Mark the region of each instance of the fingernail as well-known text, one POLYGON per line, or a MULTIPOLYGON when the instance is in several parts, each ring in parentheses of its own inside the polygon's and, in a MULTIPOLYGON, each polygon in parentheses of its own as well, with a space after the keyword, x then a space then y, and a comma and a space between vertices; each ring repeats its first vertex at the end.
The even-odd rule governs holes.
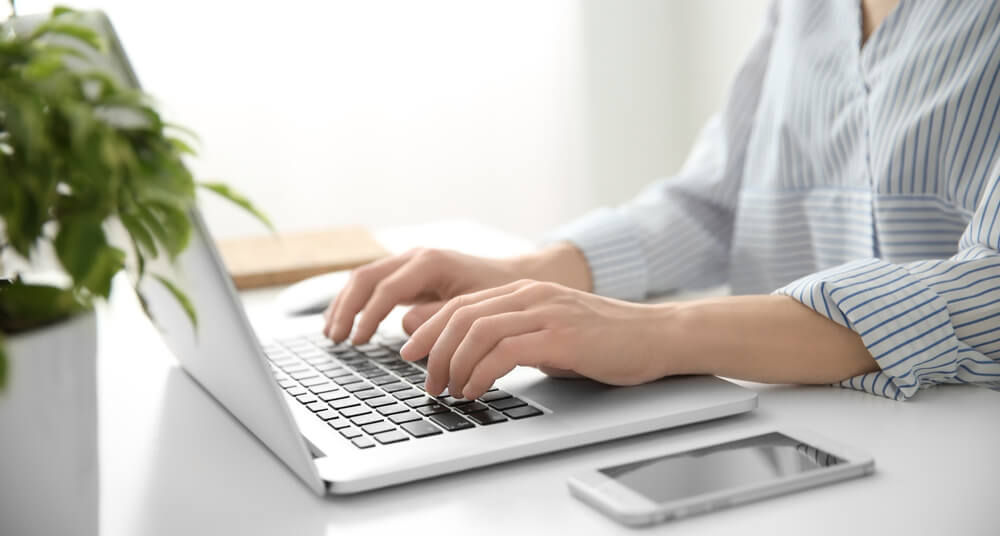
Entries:
POLYGON ((408 352, 408 348, 412 345, 411 344, 412 339, 406 342, 400 349, 400 355, 405 357, 408 352))

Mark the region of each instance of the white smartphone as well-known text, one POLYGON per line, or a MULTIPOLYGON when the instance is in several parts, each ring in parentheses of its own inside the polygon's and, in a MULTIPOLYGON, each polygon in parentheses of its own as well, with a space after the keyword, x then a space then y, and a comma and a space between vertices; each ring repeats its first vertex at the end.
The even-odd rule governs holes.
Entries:
POLYGON ((672 519, 678 519, 764 498, 870 474, 874 471, 874 462, 870 456, 809 432, 798 430, 782 430, 767 432, 678 452, 668 452, 661 456, 590 471, 570 479, 568 485, 573 495, 618 521, 630 525, 647 525, 672 519))

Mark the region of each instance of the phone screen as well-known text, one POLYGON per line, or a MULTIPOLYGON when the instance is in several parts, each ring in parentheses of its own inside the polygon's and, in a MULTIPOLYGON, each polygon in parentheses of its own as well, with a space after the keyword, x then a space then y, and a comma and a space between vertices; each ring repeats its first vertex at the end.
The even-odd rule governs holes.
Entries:
POLYGON ((661 503, 746 485, 761 484, 843 463, 845 460, 776 432, 680 453, 602 469, 600 472, 653 501, 661 503))

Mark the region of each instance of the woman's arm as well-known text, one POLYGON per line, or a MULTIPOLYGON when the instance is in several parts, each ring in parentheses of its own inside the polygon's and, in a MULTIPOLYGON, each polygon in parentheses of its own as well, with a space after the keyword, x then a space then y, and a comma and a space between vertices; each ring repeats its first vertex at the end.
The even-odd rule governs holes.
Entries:
POLYGON ((428 357, 426 391, 437 395, 447 386, 450 394, 472 398, 480 397, 497 380, 521 364, 559 373, 570 372, 612 385, 635 385, 667 376, 685 374, 712 374, 756 381, 798 383, 831 383, 878 368, 856 334, 828 319, 785 296, 743 296, 651 305, 626 302, 550 283, 526 280, 453 298, 415 331, 400 353, 407 361, 428 357))
MULTIPOLYGON (((754 295, 726 297, 662 304, 661 335, 661 343, 665 353, 673 354, 671 360, 682 362, 685 373, 718 375, 732 378, 772 383, 826 384, 838 382, 857 375, 878 370, 878 366, 856 333, 822 316, 787 296, 754 295)), ((670 373, 668 364, 663 373, 670 373)))

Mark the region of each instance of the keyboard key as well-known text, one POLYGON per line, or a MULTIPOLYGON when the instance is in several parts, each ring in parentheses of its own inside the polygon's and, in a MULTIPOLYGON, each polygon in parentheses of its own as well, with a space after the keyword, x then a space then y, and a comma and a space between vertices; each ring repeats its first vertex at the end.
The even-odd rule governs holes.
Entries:
POLYGON ((369 381, 378 386, 382 386, 388 384, 397 382, 397 379, 393 376, 386 374, 385 375, 369 378, 369 381))
POLYGON ((321 354, 308 354, 310 355, 300 354, 300 356, 308 363, 314 366, 327 364, 332 362, 332 358, 325 354, 319 353, 321 354))
POLYGON ((282 369, 290 375, 295 373, 304 372, 311 370, 308 366, 299 360, 295 359, 293 360, 285 361, 281 366, 282 369))
POLYGON ((376 389, 369 389, 354 393, 354 396, 361 400, 366 400, 377 397, 382 396, 382 392, 376 389))
POLYGON ((362 426, 362 430, 367 433, 372 435, 381 433, 392 430, 395 430, 395 428, 392 424, 382 421, 384 422, 379 422, 362 426))
POLYGON ((292 396, 299 396, 307 393, 306 389, 300 386, 296 385, 296 386, 285 389, 287 393, 292 396))
POLYGON ((422 397, 420 398, 413 398, 405 400, 407 405, 414 408, 431 405, 432 404, 439 404, 434 398, 426 397, 422 397))
POLYGON ((448 413, 450 410, 446 406, 439 404, 434 404, 430 405, 416 408, 416 410, 422 415, 426 416, 435 414, 448 413))
POLYGON ((341 410, 348 407, 357 406, 361 403, 357 400, 350 397, 332 401, 328 403, 329 406, 335 409, 341 410))
POLYGON ((341 390, 337 390, 339 391, 335 391, 324 393, 318 395, 319 399, 328 402, 349 397, 349 394, 341 390))
POLYGON ((466 399, 457 398, 450 396, 443 396, 438 398, 440 402, 447 405, 451 407, 456 407, 467 404, 471 403, 473 401, 466 399))
POLYGON ((287 379, 280 379, 276 382, 284 389, 289 389, 295 387, 297 387, 297 383, 291 380, 287 379))
POLYGON ((370 383, 362 381, 361 382, 353 383, 343 386, 344 390, 348 392, 353 393, 374 387, 370 383))
POLYGON ((381 348, 380 346, 374 343, 364 343, 366 344, 354 345, 354 349, 360 352, 366 352, 380 350, 381 348))
POLYGON ((408 436, 397 430, 377 434, 373 436, 379 443, 388 444, 409 440, 408 436))
POLYGON ((313 412, 317 412, 322 411, 329 408, 328 404, 320 401, 316 401, 308 404, 306 404, 306 408, 313 412))
POLYGON ((351 440, 353 444, 359 448, 364 449, 369 448, 375 446, 375 442, 365 436, 361 436, 351 440))
POLYGON ((398 399, 406 401, 411 399, 423 397, 424 395, 423 393, 415 389, 406 389, 408 390, 399 391, 391 393, 398 399))
POLYGON ((469 419, 481 425, 488 425, 509 420, 496 410, 487 409, 489 410, 473 413, 468 415, 469 419))
POLYGON ((474 425, 458 414, 449 412, 430 416, 429 417, 432 421, 448 431, 455 431, 474 427, 474 425))
POLYGON ((510 409, 503 411, 506 415, 514 419, 518 419, 541 415, 543 412, 538 409, 531 406, 526 405, 510 409))
POLYGON ((318 401, 318 398, 310 393, 305 394, 294 397, 301 403, 304 404, 309 404, 318 401))
POLYGON ((369 379, 385 375, 387 373, 382 369, 377 367, 373 364, 371 364, 370 367, 366 367, 362 369, 356 369, 358 374, 364 378, 369 379))
POLYGON ((484 394, 477 400, 488 403, 495 401, 506 398, 510 398, 512 396, 510 394, 502 390, 498 389, 484 394))
POLYGON ((366 414, 371 413, 370 409, 364 406, 359 405, 345 408, 340 410, 340 414, 348 418, 352 418, 357 416, 366 414))
POLYGON ((396 403, 395 399, 389 396, 384 395, 382 396, 376 397, 365 400, 365 402, 369 407, 376 408, 396 403))
POLYGON ((442 433, 440 429, 428 422, 422 420, 418 421, 401 424, 401 428, 415 437, 423 437, 440 434, 442 433))
POLYGON ((464 414, 470 414, 482 411, 489 409, 487 406, 478 402, 473 402, 465 404, 455 407, 458 411, 464 414))
POLYGON ((310 387, 309 390, 314 393, 318 395, 323 393, 335 391, 340 389, 335 385, 328 382, 324 382, 324 383, 310 387))
POLYGON ((312 387, 325 384, 329 383, 326 378, 319 376, 314 377, 305 379, 300 382, 303 386, 308 387, 312 387))
POLYGON ((307 370, 298 371, 288 374, 293 378, 300 381, 319 376, 312 368, 307 370))
POLYGON ((340 417, 327 421, 327 424, 333 428, 339 430, 348 427, 351 423, 345 418, 340 417))
POLYGON ((359 377, 353 374, 346 374, 332 378, 334 382, 339 385, 344 386, 363 381, 359 377))
POLYGON ((383 406, 377 408, 377 411, 381 414, 386 416, 401 413, 408 411, 408 409, 405 405, 393 402, 392 404, 383 406))
POLYGON ((379 415, 370 413, 371 414, 361 415, 350 419, 352 423, 358 426, 363 426, 371 424, 382 421, 383 417, 379 415))
POLYGON ((365 355, 366 355, 370 358, 379 358, 392 356, 393 354, 389 351, 383 348, 379 348, 372 350, 368 351, 364 351, 365 355))
POLYGON ((333 419, 339 417, 339 415, 337 411, 328 407, 323 410, 316 413, 316 415, 325 421, 328 421, 333 419))
POLYGON ((328 362, 316 365, 315 366, 316 369, 324 373, 326 373, 344 369, 335 363, 331 362, 328 362))
POLYGON ((394 393, 398 391, 402 391, 410 388, 407 384, 397 381, 393 383, 388 383, 384 385, 381 385, 382 389, 390 393, 394 393))
POLYGON ((496 409, 501 410, 505 410, 510 409, 516 407, 525 405, 525 402, 515 397, 506 398, 492 402, 489 405, 496 409))
POLYGON ((417 412, 408 411, 408 412, 399 414, 391 415, 388 419, 394 423, 399 424, 420 420, 421 420, 421 416, 417 412))
POLYGON ((343 436, 348 439, 353 439, 362 436, 362 432, 358 429, 354 427, 347 427, 339 431, 343 436))

